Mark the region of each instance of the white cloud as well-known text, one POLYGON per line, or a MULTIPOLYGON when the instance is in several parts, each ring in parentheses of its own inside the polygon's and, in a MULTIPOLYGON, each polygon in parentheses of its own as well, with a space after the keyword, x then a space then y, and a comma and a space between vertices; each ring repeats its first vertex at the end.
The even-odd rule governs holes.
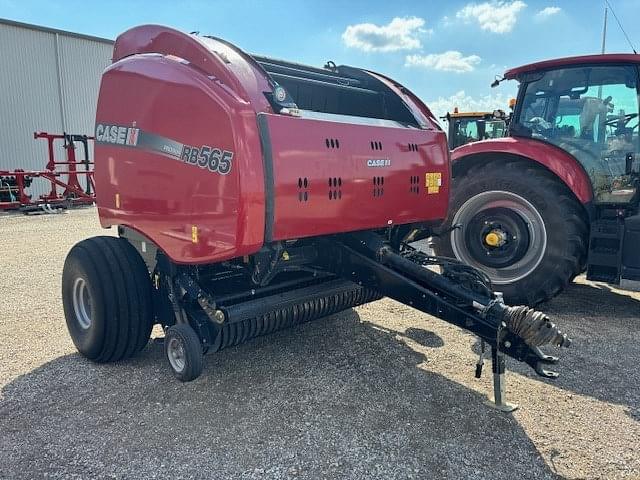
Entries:
POLYGON ((489 31, 493 33, 507 33, 511 31, 517 22, 517 17, 520 11, 524 9, 527 5, 522 0, 517 0, 512 2, 496 1, 480 3, 481 4, 472 3, 468 4, 456 13, 456 17, 466 21, 472 21, 477 22, 481 29, 489 31))
POLYGON ((443 97, 427 102, 427 105, 437 117, 443 116, 448 112, 452 112, 455 107, 458 107, 460 112, 483 111, 491 112, 496 109, 508 111, 508 100, 516 95, 507 95, 500 93, 493 95, 488 94, 476 98, 466 94, 464 89, 449 97, 443 97))
POLYGON ((536 17, 541 19, 545 19, 557 14, 562 10, 560 7, 552 6, 544 8, 536 13, 536 17))
POLYGON ((421 44, 419 35, 431 32, 422 28, 426 22, 421 18, 415 17, 406 17, 402 18, 396 17, 389 24, 381 26, 369 23, 365 23, 348 26, 342 35, 342 39, 347 46, 360 49, 364 51, 380 51, 385 52, 401 50, 409 50, 421 48, 421 44))
POLYGON ((475 66, 482 61, 480 57, 476 55, 464 56, 460 51, 447 51, 440 54, 416 55, 407 55, 405 62, 405 66, 414 66, 443 71, 447 71, 461 73, 473 71, 475 66))

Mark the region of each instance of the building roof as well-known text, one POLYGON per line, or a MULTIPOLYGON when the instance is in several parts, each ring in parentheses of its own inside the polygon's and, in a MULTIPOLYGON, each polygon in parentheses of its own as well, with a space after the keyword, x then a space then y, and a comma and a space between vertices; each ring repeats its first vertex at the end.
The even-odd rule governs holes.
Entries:
POLYGON ((6 25, 28 29, 51 33, 94 41, 109 44, 113 44, 114 40, 88 35, 51 28, 37 25, 20 22, 7 19, 0 18, 0 25, 6 25))
POLYGON ((513 79, 525 73, 540 70, 556 68, 566 66, 590 64, 640 63, 640 54, 600 54, 594 55, 577 56, 554 59, 532 63, 507 70, 503 76, 507 79, 513 79))

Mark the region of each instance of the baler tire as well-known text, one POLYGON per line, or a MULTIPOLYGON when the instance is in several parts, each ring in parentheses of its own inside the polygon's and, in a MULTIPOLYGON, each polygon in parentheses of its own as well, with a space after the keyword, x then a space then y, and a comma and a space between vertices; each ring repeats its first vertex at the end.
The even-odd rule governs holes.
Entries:
POLYGON ((114 362, 129 358, 140 352, 147 344, 153 324, 153 316, 151 298, 151 283, 148 271, 141 257, 125 239, 103 236, 83 240, 72 248, 65 261, 62 278, 62 298, 67 326, 74 345, 83 356, 98 363, 114 362))
POLYGON ((168 362, 176 378, 183 382, 188 382, 193 380, 200 376, 203 370, 204 353, 202 343, 193 328, 186 324, 177 324, 170 327, 167 331, 164 342, 165 352, 168 362))
MULTIPOLYGON (((507 303, 533 306, 550 299, 562 291, 579 274, 585 270, 589 230, 587 212, 567 186, 551 173, 524 160, 510 160, 498 159, 479 163, 453 179, 449 216, 440 230, 444 232, 450 229, 457 213, 466 202, 485 192, 506 192, 525 199, 541 216, 546 237, 546 245, 541 255, 539 263, 524 276, 509 283, 493 283, 494 290, 502 292, 507 303)), ((434 248, 437 255, 455 257, 452 231, 434 239, 434 248)))

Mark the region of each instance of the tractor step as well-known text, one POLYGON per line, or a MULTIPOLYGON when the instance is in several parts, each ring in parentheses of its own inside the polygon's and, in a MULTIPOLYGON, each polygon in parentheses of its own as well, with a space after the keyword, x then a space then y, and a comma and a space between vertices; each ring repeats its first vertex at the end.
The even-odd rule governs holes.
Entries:
POLYGON ((594 221, 591 225, 587 266, 587 279, 593 281, 597 281, 615 284, 620 283, 623 237, 624 239, 624 220, 621 218, 608 218, 594 221))

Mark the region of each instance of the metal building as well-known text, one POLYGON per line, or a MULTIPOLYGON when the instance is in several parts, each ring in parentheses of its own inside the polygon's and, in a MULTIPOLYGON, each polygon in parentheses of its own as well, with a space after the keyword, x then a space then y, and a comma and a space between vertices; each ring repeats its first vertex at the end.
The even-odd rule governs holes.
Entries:
MULTIPOLYGON (((101 75, 104 68, 110 64, 113 46, 112 40, 84 35, 38 26, 0 19, 0 170, 19 168, 27 170, 42 170, 47 160, 47 142, 33 139, 34 131, 45 131, 53 133, 93 134, 96 104, 101 75)), ((32 184, 29 192, 35 198, 51 187, 46 181, 32 184)), ((63 154, 61 150, 56 152, 62 158, 63 154)))

